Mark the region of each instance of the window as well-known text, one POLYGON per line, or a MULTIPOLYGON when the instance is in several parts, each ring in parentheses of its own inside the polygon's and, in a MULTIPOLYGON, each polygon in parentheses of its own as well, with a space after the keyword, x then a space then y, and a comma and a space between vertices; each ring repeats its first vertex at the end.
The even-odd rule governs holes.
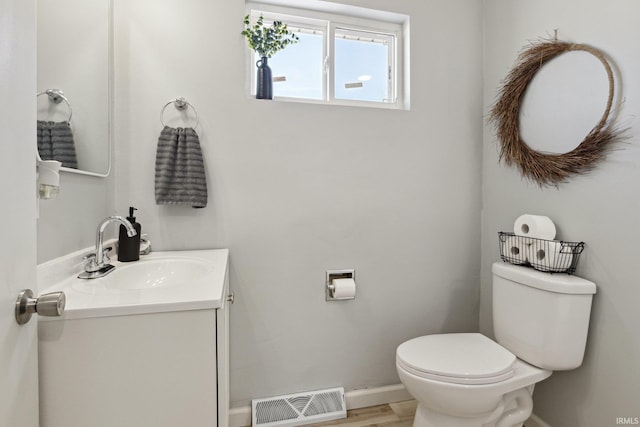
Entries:
MULTIPOLYGON (((305 25, 283 20, 288 26, 289 30, 294 32, 299 38, 298 43, 289 46, 285 49, 278 52, 268 61, 272 70, 274 95, 278 97, 291 98, 297 98, 321 101, 325 99, 326 91, 324 86, 326 46, 325 45, 326 29, 320 25, 313 25, 307 21, 305 25)), ((256 61, 260 58, 254 56, 256 61)))
MULTIPOLYGON (((298 42, 275 54, 269 61, 272 72, 274 98, 281 100, 315 102, 334 104, 368 106, 391 108, 405 108, 402 95, 405 89, 402 80, 404 35, 404 28, 408 18, 402 15, 373 11, 377 18, 389 16, 389 20, 370 19, 354 13, 370 10, 348 6, 349 15, 338 15, 321 11, 296 9, 260 3, 248 4, 253 22, 263 15, 266 24, 278 20, 283 22, 300 38, 298 42)), ((259 59, 253 51, 250 63, 251 93, 255 95, 255 64, 259 59)))
POLYGON ((392 68, 395 37, 389 34, 369 33, 339 28, 335 30, 334 43, 334 94, 336 99, 345 99, 376 102, 392 102, 394 98, 392 68))

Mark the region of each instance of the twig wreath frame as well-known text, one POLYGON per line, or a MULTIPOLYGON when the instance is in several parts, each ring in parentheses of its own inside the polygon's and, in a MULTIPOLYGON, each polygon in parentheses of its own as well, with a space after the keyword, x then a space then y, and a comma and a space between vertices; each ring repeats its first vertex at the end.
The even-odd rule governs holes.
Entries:
POLYGON ((613 69, 605 56, 597 49, 584 44, 576 44, 555 40, 543 40, 533 43, 520 53, 515 66, 511 69, 498 92, 498 99, 490 111, 489 122, 494 125, 500 143, 499 160, 508 166, 517 166, 524 177, 537 182, 540 187, 554 186, 567 181, 572 174, 585 174, 593 170, 596 162, 604 158, 609 144, 619 139, 624 131, 616 128, 612 125, 613 120, 611 116, 615 90, 613 69), (561 154, 554 154, 539 152, 529 147, 521 137, 519 118, 521 105, 528 86, 543 65, 557 56, 570 51, 582 51, 592 54, 604 65, 609 81, 609 93, 605 111, 600 121, 577 147, 571 151, 561 154))

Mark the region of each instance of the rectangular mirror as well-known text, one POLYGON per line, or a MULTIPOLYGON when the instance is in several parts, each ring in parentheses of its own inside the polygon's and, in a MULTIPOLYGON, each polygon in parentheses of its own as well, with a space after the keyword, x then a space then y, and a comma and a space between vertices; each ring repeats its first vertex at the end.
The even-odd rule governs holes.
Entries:
POLYGON ((63 171, 98 176, 108 176, 111 163, 111 130, 110 125, 112 105, 112 0, 37 0, 37 89, 38 101, 37 146, 40 157, 46 160, 53 159, 63 162, 63 171))

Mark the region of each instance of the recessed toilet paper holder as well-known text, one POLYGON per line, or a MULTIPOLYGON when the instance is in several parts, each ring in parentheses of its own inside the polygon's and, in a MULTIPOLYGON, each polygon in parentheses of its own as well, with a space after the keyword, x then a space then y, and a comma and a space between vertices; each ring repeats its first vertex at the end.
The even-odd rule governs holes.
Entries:
MULTIPOLYGON (((332 282, 336 279, 352 279, 355 281, 355 269, 344 269, 340 270, 326 270, 326 276, 325 291, 326 301, 336 301, 345 300, 345 298, 338 298, 334 297, 335 286, 332 282)), ((350 299, 355 299, 353 298, 347 298, 350 299)))

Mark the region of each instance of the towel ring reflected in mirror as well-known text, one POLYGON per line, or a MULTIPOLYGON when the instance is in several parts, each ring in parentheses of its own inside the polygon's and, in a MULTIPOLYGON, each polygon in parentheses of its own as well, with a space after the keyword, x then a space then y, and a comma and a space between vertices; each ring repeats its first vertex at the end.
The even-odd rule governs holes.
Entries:
POLYGON ((161 111, 160 118, 161 123, 165 128, 167 125, 164 121, 163 117, 166 109, 169 105, 174 104, 175 108, 180 111, 185 111, 189 106, 194 111, 195 115, 195 124, 193 127, 194 130, 199 124, 199 118, 198 113, 195 107, 184 98, 182 97, 178 97, 167 102, 163 107, 161 111))
POLYGON ((56 104, 59 104, 64 101, 66 104, 68 109, 69 115, 66 121, 70 123, 72 116, 72 108, 70 103, 61 90, 57 89, 48 89, 44 91, 37 93, 37 97, 40 97, 42 95, 48 95, 49 101, 56 104))

